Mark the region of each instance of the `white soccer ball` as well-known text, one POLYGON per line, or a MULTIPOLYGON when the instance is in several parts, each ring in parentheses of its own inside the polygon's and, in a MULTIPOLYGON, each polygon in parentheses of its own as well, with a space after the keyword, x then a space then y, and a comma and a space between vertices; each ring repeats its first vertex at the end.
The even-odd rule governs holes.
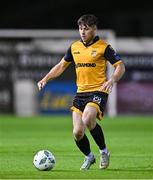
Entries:
POLYGON ((48 171, 53 169, 55 165, 55 161, 56 163, 54 155, 48 150, 41 150, 39 151, 34 155, 33 162, 34 166, 39 170, 44 171, 48 171))

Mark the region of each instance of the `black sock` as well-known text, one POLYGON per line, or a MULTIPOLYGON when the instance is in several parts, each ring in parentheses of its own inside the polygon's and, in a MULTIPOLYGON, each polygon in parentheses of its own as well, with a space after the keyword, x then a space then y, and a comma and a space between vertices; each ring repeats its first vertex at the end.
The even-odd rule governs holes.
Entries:
POLYGON ((97 145, 99 146, 99 150, 100 148, 101 150, 105 148, 106 148, 104 135, 102 129, 99 124, 96 124, 95 128, 92 130, 90 132, 97 145))
POLYGON ((91 152, 90 147, 89 141, 86 135, 84 134, 83 138, 80 140, 79 141, 75 140, 76 144, 82 153, 87 156, 90 152, 91 152))

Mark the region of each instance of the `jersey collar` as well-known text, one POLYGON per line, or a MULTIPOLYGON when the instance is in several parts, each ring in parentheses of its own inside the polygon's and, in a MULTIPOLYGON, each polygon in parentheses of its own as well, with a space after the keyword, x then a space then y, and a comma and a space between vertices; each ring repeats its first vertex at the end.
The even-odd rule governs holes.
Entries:
POLYGON ((93 44, 99 40, 99 36, 97 36, 99 35, 95 36, 95 38, 94 38, 92 43, 88 44, 84 44, 82 40, 80 41, 85 45, 83 46, 87 47, 93 44))

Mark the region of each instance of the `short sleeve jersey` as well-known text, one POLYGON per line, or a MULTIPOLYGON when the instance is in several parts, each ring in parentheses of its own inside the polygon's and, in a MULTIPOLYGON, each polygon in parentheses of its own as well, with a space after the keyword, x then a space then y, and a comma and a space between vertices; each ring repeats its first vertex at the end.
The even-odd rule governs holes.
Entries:
POLYGON ((91 44, 87 46, 81 41, 80 40, 72 43, 70 47, 67 51, 64 57, 64 60, 68 62, 73 62, 75 63, 76 75, 77 79, 76 80, 77 87, 77 92, 89 92, 98 91, 101 86, 106 80, 106 71, 107 61, 108 61, 114 66, 121 62, 120 56, 117 54, 111 46, 97 36, 96 36, 92 44, 91 44))

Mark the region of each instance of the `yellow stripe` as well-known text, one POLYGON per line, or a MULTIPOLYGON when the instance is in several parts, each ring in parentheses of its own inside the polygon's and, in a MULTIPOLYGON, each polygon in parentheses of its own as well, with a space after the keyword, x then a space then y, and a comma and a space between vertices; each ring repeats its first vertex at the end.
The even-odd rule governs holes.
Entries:
POLYGON ((73 106, 72 105, 71 110, 76 112, 82 115, 82 111, 81 111, 77 108, 73 106))
POLYGON ((117 62, 113 64, 114 67, 121 63, 123 61, 119 60, 121 61, 117 61, 117 62))
POLYGON ((86 105, 88 105, 92 106, 96 108, 99 113, 100 109, 99 105, 95 104, 97 103, 90 102, 86 105))
POLYGON ((98 112, 97 117, 100 121, 101 120, 103 116, 103 114, 100 109, 99 105, 97 105, 97 104, 93 102, 90 102, 86 105, 92 106, 96 108, 98 112))

